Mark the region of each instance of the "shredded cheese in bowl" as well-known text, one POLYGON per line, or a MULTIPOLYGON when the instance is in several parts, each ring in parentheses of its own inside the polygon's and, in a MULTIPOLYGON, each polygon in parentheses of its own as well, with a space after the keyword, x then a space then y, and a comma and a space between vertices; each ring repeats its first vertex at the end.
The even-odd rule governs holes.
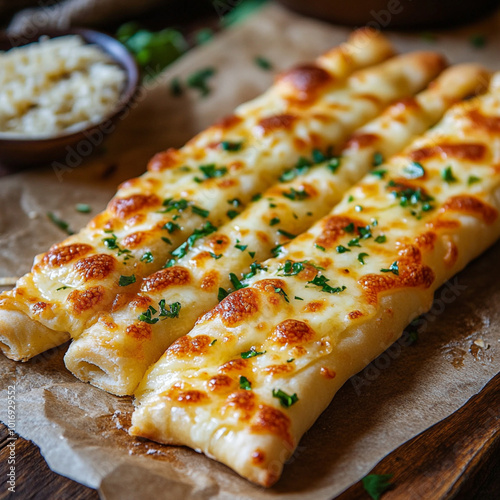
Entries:
POLYGON ((113 111, 118 104, 127 79, 125 71, 114 62, 107 54, 95 45, 87 44, 79 35, 70 35, 54 38, 43 38, 38 42, 0 53, 0 138, 32 138, 49 137, 74 132, 85 128, 92 123, 98 123, 113 111))

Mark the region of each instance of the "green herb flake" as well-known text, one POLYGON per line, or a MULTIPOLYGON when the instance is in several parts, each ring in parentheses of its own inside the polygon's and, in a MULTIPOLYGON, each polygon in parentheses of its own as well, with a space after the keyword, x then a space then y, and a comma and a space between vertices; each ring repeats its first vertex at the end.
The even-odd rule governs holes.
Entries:
POLYGON ((154 260, 153 254, 149 251, 148 251, 144 253, 140 260, 141 262, 152 263, 154 260))
POLYGON ((247 273, 243 275, 243 279, 248 279, 256 275, 259 270, 267 271, 267 268, 256 262, 253 262, 250 266, 250 271, 247 273))
POLYGON ((347 200, 348 203, 352 203, 350 202, 354 201, 354 197, 353 195, 349 195, 348 199, 347 200))
POLYGON ((278 228, 277 233, 289 239, 293 239, 296 238, 297 235, 295 235, 286 231, 282 229, 279 229, 278 228))
POLYGON ((448 166, 441 171, 441 176, 444 181, 448 183, 452 183, 457 182, 457 179, 454 175, 451 166, 448 166))
POLYGON ((262 194, 260 193, 258 193, 253 196, 252 195, 251 201, 254 202, 255 202, 261 199, 262 198, 262 194))
POLYGON ((387 170, 383 169, 377 169, 379 170, 375 170, 371 171, 371 174, 379 178, 379 179, 383 179, 385 176, 387 172, 387 170))
POLYGON ((353 233, 355 229, 354 223, 351 222, 346 226, 342 229, 346 232, 349 233, 353 233))
POLYGON ((286 293, 283 289, 279 287, 275 287, 274 289, 275 293, 276 293, 282 296, 287 303, 289 303, 289 299, 287 294, 286 293))
POLYGON ((210 256, 216 260, 220 259, 223 255, 222 254, 218 254, 218 255, 212 252, 209 252, 210 256))
POLYGON ((365 490, 373 500, 379 500, 384 492, 388 490, 392 485, 389 480, 394 476, 391 474, 380 475, 378 474, 369 474, 362 479, 362 483, 365 490))
POLYGON ((295 296, 294 299, 296 300, 303 301, 304 299, 298 296, 295 296))
POLYGON ((295 190, 292 186, 289 191, 290 192, 282 192, 283 196, 293 201, 301 201, 309 197, 309 194, 303 188, 299 190, 295 190))
POLYGON ((364 211, 363 210, 363 206, 359 205, 356 205, 355 207, 355 211, 358 212, 364 211))
POLYGON ((472 185, 481 181, 481 178, 480 178, 476 176, 472 175, 468 177, 468 181, 467 182, 468 186, 472 185))
POLYGON ((352 239, 348 242, 348 246, 351 247, 361 247, 361 246, 359 242, 359 238, 357 237, 352 239))
POLYGON ((252 259, 255 257, 256 253, 255 251, 249 251, 248 253, 252 259))
POLYGON ((77 212, 84 213, 86 214, 91 212, 92 210, 91 206, 89 204, 79 203, 75 205, 75 209, 77 212))
POLYGON ((271 252, 274 257, 278 257, 281 253, 283 248, 283 245, 282 244, 278 244, 278 245, 272 248, 271 251, 271 252))
POLYGON ((172 245, 172 241, 169 238, 165 237, 161 237, 161 238, 166 244, 171 245, 172 245))
POLYGON ((329 294, 339 293, 345 290, 347 286, 336 287, 332 287, 326 283, 330 280, 323 275, 319 276, 318 274, 314 279, 307 282, 309 284, 320 287, 322 292, 331 293, 329 294))
POLYGON ((359 253, 357 259, 362 265, 365 265, 365 263, 364 259, 370 255, 367 253, 361 252, 363 253, 359 253))
POLYGON ((167 222, 163 227, 163 229, 165 229, 171 234, 176 231, 181 229, 179 225, 173 222, 167 222))
POLYGON ((272 396, 275 398, 279 399, 281 406, 288 408, 297 402, 298 400, 297 394, 290 395, 286 393, 280 389, 273 389, 272 392, 272 396))
POLYGON ((195 214, 199 215, 204 218, 207 218, 209 215, 209 211, 201 208, 195 205, 192 205, 191 208, 192 212, 195 214))
POLYGON ((296 358, 291 358, 289 359, 285 362, 289 363, 293 362, 295 359, 296 358))
POLYGON ((262 56, 256 56, 254 59, 255 64, 262 69, 268 71, 273 69, 273 65, 272 64, 269 60, 262 56))
POLYGON ((226 202, 234 207, 238 207, 241 206, 242 202, 237 198, 233 198, 235 199, 229 200, 226 202))
POLYGON ((65 290, 71 287, 66 286, 63 286, 58 288, 55 290, 57 291, 65 290))
POLYGON ((336 248, 336 251, 341 254, 346 252, 350 252, 351 250, 342 245, 338 245, 336 248))
POLYGON ((248 359, 257 356, 262 355, 266 353, 266 351, 258 352, 258 350, 257 352, 253 346, 249 351, 243 352, 240 354, 242 359, 248 359))
POLYGON ((330 158, 328 165, 327 163, 327 167, 332 173, 336 173, 341 164, 341 157, 339 156, 334 157, 330 158))
POLYGON ((157 310, 151 306, 149 306, 147 310, 144 313, 140 314, 138 318, 139 320, 148 324, 156 324, 159 320, 159 318, 153 318, 153 317, 157 312, 157 310))
POLYGON ((134 274, 130 276, 121 275, 119 279, 119 286, 121 287, 130 285, 136 282, 136 278, 134 274))
POLYGON ((423 166, 419 163, 417 162, 412 162, 404 168, 403 172, 404 172, 406 178, 410 179, 414 179, 421 178, 425 176, 425 170, 423 166))
POLYGON ((202 165, 198 167, 203 174, 203 178, 197 177, 194 178, 195 182, 200 183, 208 179, 211 179, 223 177, 228 171, 227 167, 223 166, 218 168, 215 164, 209 164, 207 165, 202 165))
POLYGON ((375 152, 373 156, 372 162, 372 166, 374 167, 378 167, 379 166, 384 162, 384 158, 382 154, 379 152, 375 152))
POLYGON ((252 389, 250 381, 244 376, 240 376, 239 379, 239 385, 240 389, 245 390, 250 390, 252 389))
POLYGON ((325 252, 326 251, 325 247, 322 246, 317 244, 318 243, 315 243, 315 247, 321 251, 325 252))
POLYGON ((231 220, 235 218, 239 215, 239 212, 235 210, 228 210, 226 214, 231 220))
POLYGON ((386 235, 382 234, 382 235, 377 236, 374 241, 379 244, 385 243, 387 240, 386 235))
POLYGON ((394 262, 393 262, 389 268, 386 268, 380 269, 381 272, 386 273, 390 272, 396 275, 399 275, 399 271, 398 262, 396 261, 394 262))
POLYGON ((242 245, 238 239, 236 244, 233 246, 243 252, 244 251, 247 249, 248 245, 242 245))
POLYGON ((218 301, 220 302, 229 295, 229 292, 223 288, 221 286, 218 291, 218 301))
POLYGON ((242 283, 234 273, 230 273, 229 276, 229 278, 234 289, 235 290, 241 289, 247 287, 248 285, 242 283))
POLYGON ((69 225, 70 224, 65 221, 59 218, 52 212, 47 212, 47 216, 52 223, 62 230, 63 230, 66 234, 71 235, 75 233, 70 229, 69 225))
POLYGON ((217 339, 215 339, 211 341, 209 345, 210 347, 214 345, 217 341, 217 339))
POLYGON ((169 305, 167 310, 165 299, 161 299, 159 303, 160 311, 159 315, 160 319, 173 318, 178 318, 181 309, 181 305, 179 302, 175 302, 169 305))
POLYGON ((186 82, 189 87, 195 89, 199 91, 202 97, 209 95, 211 90, 208 86, 208 80, 215 75, 216 71, 213 67, 208 67, 199 70, 195 72, 188 76, 186 82))
POLYGON ((276 217, 275 217, 270 220, 269 225, 272 226, 276 225, 280 223, 280 219, 276 217))

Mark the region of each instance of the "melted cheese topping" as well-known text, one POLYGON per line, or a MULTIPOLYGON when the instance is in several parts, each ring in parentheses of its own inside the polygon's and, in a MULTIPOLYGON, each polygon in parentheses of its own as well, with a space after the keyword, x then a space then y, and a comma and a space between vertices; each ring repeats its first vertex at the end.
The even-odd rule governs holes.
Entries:
MULTIPOLYGON (((110 307, 115 295, 122 291, 118 284, 120 275, 135 276, 137 285, 129 285, 128 290, 137 290, 139 279, 161 268, 173 250, 207 219, 217 226, 228 220, 224 201, 238 197, 247 204, 253 195, 267 187, 287 168, 291 168, 301 155, 308 154, 314 147, 323 148, 344 138, 345 134, 377 112, 377 105, 360 106, 357 85, 346 85, 346 78, 356 70, 380 62, 391 55, 392 49, 384 37, 373 34, 363 51, 355 50, 365 33, 357 32, 343 45, 325 55, 309 66, 295 68, 280 76, 273 87, 261 97, 236 109, 234 116, 224 120, 201 133, 179 150, 169 150, 154 157, 148 166, 148 173, 124 183, 105 211, 95 217, 85 229, 51 249, 49 258, 42 254, 36 258, 32 271, 21 279, 14 290, 1 294, 0 305, 2 309, 22 312, 28 318, 54 330, 67 331, 76 337, 87 324, 95 321, 97 313, 110 307), (181 229, 170 234, 164 228, 173 220, 181 229), (99 256, 95 262, 88 261, 75 268, 81 257, 99 256), (293 119, 278 120, 273 126, 266 125, 272 117, 289 116, 293 119), (346 101, 346 109, 337 112, 338 99, 346 101), (104 264, 105 255, 114 262, 104 264)), ((17 328, 10 328, 8 321, 1 324, 2 348, 6 354, 18 359, 26 357, 21 345, 20 352, 10 352, 8 345, 15 342, 17 328)), ((37 345, 38 352, 45 350, 43 334, 30 339, 30 346, 37 345)), ((442 60, 430 54, 428 58, 436 71, 442 60)), ((390 98, 390 84, 379 89, 382 98, 390 98)))
POLYGON ((431 307, 433 291, 500 237, 500 174, 497 166, 500 159, 500 91, 493 85, 488 95, 454 106, 439 124, 411 144, 404 153, 390 159, 348 191, 339 205, 325 218, 284 247, 280 256, 262 263, 266 267, 201 318, 191 332, 174 343, 148 373, 137 392, 139 406, 133 416, 131 433, 164 442, 188 445, 220 460, 251 480, 268 487, 279 478, 283 462, 290 456, 304 432, 310 427, 344 382, 364 367, 400 336, 405 324, 431 307), (301 262, 302 267, 289 267, 301 262))
MULTIPOLYGON (((399 151, 417 135, 436 123, 453 100, 459 99, 478 89, 477 82, 481 76, 487 82, 487 76, 481 68, 469 65, 461 65, 445 71, 430 88, 417 96, 392 105, 382 115, 354 133, 340 154, 315 166, 302 163, 300 168, 286 173, 285 178, 296 176, 293 180, 276 185, 234 219, 209 236, 197 241, 184 257, 171 260, 172 267, 160 271, 143 280, 139 294, 117 299, 111 312, 100 316, 99 321, 81 335, 70 347, 65 357, 66 366, 78 377, 110 392, 120 395, 132 394, 142 378, 148 366, 155 362, 172 342, 192 328, 197 318, 217 304, 220 291, 232 287, 231 279, 254 273, 260 268, 259 262, 271 256, 273 248, 277 251, 280 245, 306 230, 317 220, 328 213, 347 189, 371 169, 374 155, 381 154, 387 157, 399 151), (146 335, 136 335, 135 328, 142 325, 138 317, 150 307, 158 309, 162 299, 166 304, 181 303, 179 317, 157 321, 151 325, 146 335), (450 80, 464 82, 450 90, 448 84, 450 80)), ((237 214, 242 203, 236 198, 228 203, 227 208, 237 214)))

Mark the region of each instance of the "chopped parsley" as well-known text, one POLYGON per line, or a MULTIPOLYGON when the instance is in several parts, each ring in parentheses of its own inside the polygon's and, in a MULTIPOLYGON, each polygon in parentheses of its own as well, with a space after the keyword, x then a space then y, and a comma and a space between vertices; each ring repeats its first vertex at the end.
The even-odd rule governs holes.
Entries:
POLYGON ((271 219, 269 223, 270 226, 273 226, 280 223, 280 219, 276 217, 275 217, 271 219))
POLYGON ((241 206, 242 202, 237 198, 233 198, 235 199, 229 200, 226 202, 234 207, 237 207, 241 206))
POLYGON ((117 241, 117 237, 114 233, 109 237, 103 238, 103 242, 106 247, 111 250, 117 250, 117 256, 125 255, 124 258, 124 263, 129 259, 133 258, 129 249, 124 248, 120 247, 117 241))
POLYGON ((363 253, 359 253, 357 259, 362 265, 365 265, 365 263, 364 259, 370 255, 367 253, 361 252, 363 253))
POLYGON ((296 296, 295 295, 294 299, 297 300, 303 301, 304 299, 300 297, 296 296))
POLYGON ((278 245, 272 248, 271 251, 271 252, 274 257, 278 257, 281 253, 283 248, 283 245, 282 244, 278 244, 278 245))
POLYGON ((212 252, 209 252, 210 256, 213 258, 217 260, 221 258, 223 256, 222 254, 218 254, 218 255, 212 252))
POLYGON ((353 201, 354 201, 354 197, 353 195, 349 195, 348 199, 347 200, 349 203, 353 201))
POLYGON ((272 63, 267 59, 262 56, 256 56, 254 59, 255 64, 260 67, 260 68, 268 71, 273 69, 272 63))
POLYGON ((52 223, 69 235, 75 234, 74 233, 70 228, 69 225, 70 224, 65 221, 59 218, 52 212, 47 212, 47 216, 52 223))
POLYGON ((171 234, 176 231, 179 230, 180 230, 180 226, 176 223, 172 222, 167 222, 163 227, 163 229, 165 229, 171 234))
POLYGON ((357 229, 359 234, 362 239, 367 239, 372 237, 371 228, 370 224, 366 226, 358 226, 357 229))
POLYGON ((337 287, 332 287, 326 283, 330 280, 323 275, 320 276, 318 275, 313 279, 307 283, 313 285, 320 287, 322 292, 330 293, 331 294, 335 293, 339 293, 345 290, 346 288, 345 286, 337 287))
POLYGON ((250 381, 244 376, 240 376, 239 381, 239 385, 240 389, 245 390, 250 390, 252 389, 250 381))
POLYGON ((248 245, 244 245, 240 244, 240 240, 236 240, 237 242, 238 243, 233 246, 243 252, 244 251, 247 249, 248 245))
POLYGON ((209 215, 209 211, 201 208, 195 205, 192 205, 191 208, 192 212, 195 214, 199 215, 204 218, 207 218, 209 215))
POLYGON ((202 172, 204 176, 203 178, 197 177, 194 178, 195 182, 200 183, 208 179, 219 178, 225 175, 228 171, 227 167, 223 166, 217 168, 215 164, 210 164, 206 165, 202 165, 197 168, 202 172))
POLYGON ((254 251, 249 251, 248 253, 252 259, 255 257, 256 252, 254 251))
POLYGON ((243 141, 237 142, 226 141, 222 141, 220 144, 221 147, 224 151, 233 152, 239 151, 242 147, 243 143, 243 141))
POLYGON ((332 173, 335 173, 337 171, 341 164, 341 157, 339 156, 335 156, 330 159, 328 164, 327 167, 332 173))
POLYGON ((282 296, 287 303, 289 303, 289 299, 288 296, 284 290, 280 287, 275 287, 274 289, 275 293, 276 293, 282 296))
POLYGON ((172 241, 169 238, 165 237, 161 237, 161 238, 166 244, 171 245, 172 245, 172 241))
POLYGON ((239 212, 231 209, 232 210, 228 210, 227 213, 226 213, 229 218, 232 219, 236 218, 239 214, 239 212))
POLYGON ((448 183, 452 183, 457 182, 457 179, 454 175, 451 166, 448 166, 441 171, 441 176, 444 181, 448 183))
POLYGON ((325 154, 318 149, 314 149, 312 152, 312 159, 310 160, 304 157, 300 157, 295 167, 291 169, 286 171, 281 175, 280 180, 281 182, 285 182, 290 181, 294 179, 298 176, 304 174, 315 164, 321 163, 325 161, 333 159, 337 159, 337 157, 334 157, 330 147, 325 154))
POLYGON ((286 393, 280 389, 273 389, 272 392, 272 396, 275 398, 279 399, 280 403, 283 407, 288 408, 297 402, 298 400, 297 394, 290 395, 286 393))
POLYGON ((387 172, 387 170, 383 169, 377 169, 379 170, 374 170, 370 173, 373 175, 379 178, 379 179, 383 179, 385 176, 387 172))
POLYGON ((377 236, 374 241, 379 244, 385 243, 387 240, 386 235, 382 234, 382 235, 377 236))
POLYGON ((350 233, 354 232, 355 226, 353 225, 355 224, 351 222, 346 226, 343 229, 345 232, 350 233))
POLYGON ((348 246, 351 247, 361 247, 360 243, 359 242, 360 237, 357 237, 352 239, 348 242, 348 246))
POLYGON ((393 262, 389 268, 383 268, 379 270, 384 273, 390 272, 396 275, 399 275, 399 271, 398 262, 396 261, 394 262, 393 262))
POLYGON ((241 289, 247 287, 248 285, 242 283, 234 273, 230 273, 229 276, 229 278, 234 289, 235 290, 241 289))
POLYGON ((217 339, 215 339, 211 341, 209 345, 209 346, 213 346, 217 341, 217 339))
POLYGON ((374 167, 378 167, 379 166, 384 162, 384 158, 382 154, 379 152, 375 152, 373 156, 372 162, 372 166, 374 167))
POLYGON ((81 213, 90 213, 92 210, 91 206, 89 204, 79 203, 75 205, 75 210, 81 213))
POLYGON ((197 71, 188 76, 186 82, 188 86, 199 91, 202 97, 209 95, 210 89, 207 83, 209 79, 215 75, 216 71, 213 67, 208 67, 197 71))
POLYGON ((415 189, 399 183, 393 180, 390 180, 387 185, 388 188, 396 188, 391 190, 391 195, 398 199, 401 207, 407 208, 411 208, 411 214, 419 218, 421 217, 421 213, 429 211, 434 208, 430 202, 434 200, 432 197, 427 194, 419 187, 415 189))
POLYGON ((294 276, 298 274, 305 269, 305 265, 309 265, 313 267, 317 270, 325 270, 322 267, 318 266, 307 260, 295 262, 291 260, 287 260, 284 265, 284 266, 279 268, 277 272, 283 271, 283 274, 280 276, 294 276))
POLYGON ((295 359, 296 358, 291 358, 289 359, 285 362, 289 363, 293 362, 295 359))
POLYGON ((138 319, 143 322, 150 324, 156 324, 159 320, 159 318, 153 318, 153 317, 157 312, 157 310, 151 306, 149 306, 147 310, 139 315, 138 319))
POLYGON ((425 170, 423 166, 419 163, 417 162, 413 162, 406 166, 403 171, 405 174, 406 178, 411 179, 415 179, 423 177, 425 174, 425 170))
POLYGON ((467 183, 469 186, 479 182, 482 180, 479 177, 472 175, 470 176, 469 177, 467 183))
POLYGON ((293 234, 286 231, 282 229, 278 229, 277 232, 279 234, 286 237, 287 238, 292 239, 296 238, 296 235, 293 234))
POLYGON ((262 198, 262 194, 260 193, 258 193, 253 196, 252 195, 251 201, 254 202, 255 202, 261 199, 262 198))
POLYGON ((392 483, 389 482, 393 475, 391 474, 380 475, 378 474, 369 474, 362 479, 362 483, 365 490, 368 494, 373 500, 379 500, 382 494, 392 486, 392 483))
POLYGON ((291 187, 289 192, 282 192, 283 196, 293 201, 301 201, 309 197, 309 194, 302 188, 301 190, 297 190, 292 187, 291 187))
POLYGON ((119 286, 121 287, 130 285, 136 282, 136 278, 134 274, 133 274, 130 276, 121 275, 119 279, 119 286))
POLYGON ((355 211, 358 212, 359 212, 363 211, 363 207, 360 205, 356 205, 355 207, 355 211))
MULTIPOLYGON (((182 244, 177 248, 171 252, 172 257, 180 258, 184 257, 189 249, 192 248, 197 240, 214 232, 217 230, 217 227, 213 225, 210 221, 208 221, 200 228, 195 229, 192 234, 188 237, 187 241, 182 244)), ((171 262, 169 261, 165 267, 169 267, 174 264, 167 265, 171 262)))
POLYGON ((336 251, 341 254, 346 252, 350 252, 351 250, 342 245, 338 245, 336 248, 336 251))
POLYGON ((262 355, 266 353, 266 351, 264 351, 260 352, 256 351, 254 347, 250 347, 252 348, 248 351, 243 352, 240 354, 242 359, 248 359, 257 356, 262 355))
POLYGON ((218 291, 218 301, 220 302, 229 295, 229 292, 223 288, 221 286, 218 291))
POLYGON ((55 290, 57 291, 65 290, 71 287, 66 286, 63 286, 58 288, 55 290))
POLYGON ((167 213, 171 211, 175 210, 179 212, 184 210, 188 207, 189 203, 187 200, 181 198, 181 199, 177 200, 172 198, 168 198, 163 201, 163 206, 166 207, 158 212, 161 213, 167 213))
POLYGON ((148 251, 144 253, 140 260, 141 262, 152 263, 154 260, 153 254, 149 251, 148 251))
POLYGON ((315 247, 320 250, 324 252, 326 251, 325 247, 322 246, 317 244, 318 243, 315 243, 315 247))
POLYGON ((262 266, 260 263, 254 262, 250 265, 250 271, 247 273, 243 275, 243 279, 248 279, 256 275, 258 270, 268 271, 267 270, 267 268, 262 266))
POLYGON ((147 310, 138 317, 139 320, 145 322, 149 324, 156 324, 160 319, 163 320, 169 318, 178 318, 181 309, 181 305, 178 301, 171 304, 167 308, 166 304, 165 299, 159 301, 159 306, 160 312, 158 317, 154 317, 158 312, 153 306, 149 306, 147 310))

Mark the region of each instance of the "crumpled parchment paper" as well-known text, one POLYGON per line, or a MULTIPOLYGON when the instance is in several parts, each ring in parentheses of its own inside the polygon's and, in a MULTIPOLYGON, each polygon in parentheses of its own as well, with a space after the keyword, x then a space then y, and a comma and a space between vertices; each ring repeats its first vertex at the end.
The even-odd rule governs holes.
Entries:
MULTIPOLYGON (((330 499, 366 474, 388 452, 458 409, 500 371, 500 244, 497 244, 437 292, 433 309, 422 319, 418 341, 412 344, 407 335, 344 386, 302 441, 276 486, 268 490, 253 485, 220 464, 184 447, 169 447, 127 436, 132 408, 131 398, 117 398, 76 380, 63 366, 64 345, 21 365, 0 356, 0 420, 7 422, 7 386, 16 385, 16 432, 37 444, 52 470, 97 489, 105 500, 168 495, 168 499, 330 499)), ((120 181, 141 173, 149 157, 159 150, 179 145, 242 102, 264 91, 272 81, 272 73, 264 71, 252 62, 257 54, 267 57, 277 70, 311 58, 346 39, 348 30, 301 18, 271 4, 238 28, 219 35, 216 40, 189 53, 154 82, 146 85, 130 112, 104 146, 97 145, 95 155, 79 164, 73 156, 68 169, 50 166, 0 179, 0 276, 19 276, 29 269, 34 254, 44 251, 64 235, 46 219, 46 211, 53 211, 77 230, 91 216, 75 212, 75 203, 90 203, 94 215, 104 207, 120 181), (168 88, 173 76, 184 77, 208 65, 217 68, 217 74, 210 82, 213 92, 203 99, 194 90, 174 99, 168 88)), ((445 33, 432 43, 415 35, 392 35, 396 45, 400 50, 435 49, 444 51, 452 61, 477 61, 499 70, 500 39, 495 16, 481 26, 445 33), (479 30, 491 34, 487 46, 480 50, 470 45, 469 36, 479 30)))

